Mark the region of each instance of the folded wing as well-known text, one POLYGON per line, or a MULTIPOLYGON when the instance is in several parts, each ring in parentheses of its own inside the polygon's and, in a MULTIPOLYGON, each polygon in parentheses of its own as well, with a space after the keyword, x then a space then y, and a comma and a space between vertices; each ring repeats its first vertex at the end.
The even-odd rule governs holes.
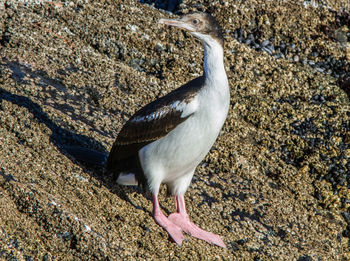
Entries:
POLYGON ((138 158, 138 152, 141 148, 150 143, 165 136, 192 115, 196 110, 198 106, 196 95, 200 89, 204 86, 204 76, 195 79, 186 84, 161 98, 154 101, 142 108, 133 115, 122 128, 115 141, 108 157, 106 169, 114 174, 115 178, 118 178, 120 172, 134 172, 139 182, 145 182, 142 170, 138 158))

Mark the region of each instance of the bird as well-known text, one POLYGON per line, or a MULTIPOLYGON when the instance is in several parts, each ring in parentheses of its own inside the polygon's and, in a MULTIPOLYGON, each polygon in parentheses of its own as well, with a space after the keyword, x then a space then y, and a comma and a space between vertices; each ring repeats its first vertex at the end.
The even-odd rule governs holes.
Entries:
POLYGON ((196 12, 183 15, 180 19, 160 19, 158 23, 185 30, 196 38, 200 40, 204 48, 203 75, 192 80, 162 97, 146 105, 137 111, 124 125, 117 136, 108 156, 106 164, 106 171, 112 174, 118 183, 122 185, 140 185, 152 192, 153 208, 153 216, 156 223, 163 228, 176 243, 181 246, 184 239, 183 232, 212 244, 225 248, 225 244, 219 235, 204 230, 191 222, 186 209, 184 196, 190 184, 196 168, 210 150, 216 140, 228 114, 230 103, 230 94, 229 85, 224 65, 224 40, 221 26, 211 14, 204 12, 196 12), (159 189, 162 184, 166 185, 170 193, 174 195, 176 203, 176 212, 166 217, 162 210, 158 199, 159 189))

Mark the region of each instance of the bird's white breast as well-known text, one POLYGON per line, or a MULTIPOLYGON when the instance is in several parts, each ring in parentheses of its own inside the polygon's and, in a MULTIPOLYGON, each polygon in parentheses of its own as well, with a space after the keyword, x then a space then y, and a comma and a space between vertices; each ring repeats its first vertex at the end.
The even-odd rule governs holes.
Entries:
MULTIPOLYGON (((178 126, 167 135, 160 139, 149 144, 140 150, 139 154, 142 167, 147 178, 150 187, 157 186, 159 182, 164 183, 177 187, 174 183, 178 182, 182 182, 180 178, 187 175, 191 178, 196 167, 202 160, 208 152, 214 143, 226 118, 229 105, 229 95, 224 90, 223 92, 204 87, 198 94, 191 103, 186 105, 182 104, 185 113, 196 108, 196 111, 185 121, 178 126)), ((220 87, 228 90, 228 83, 224 81, 220 87)), ((187 186, 182 189, 186 190, 187 186)))

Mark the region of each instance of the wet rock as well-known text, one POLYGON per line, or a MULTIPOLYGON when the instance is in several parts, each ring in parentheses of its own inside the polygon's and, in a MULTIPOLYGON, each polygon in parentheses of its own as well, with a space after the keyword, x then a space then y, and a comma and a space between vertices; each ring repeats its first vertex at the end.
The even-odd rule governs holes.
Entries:
POLYGON ((182 1, 180 0, 140 0, 141 3, 149 4, 152 5, 153 3, 156 8, 165 10, 170 12, 174 12, 178 11, 179 5, 180 5, 182 1))

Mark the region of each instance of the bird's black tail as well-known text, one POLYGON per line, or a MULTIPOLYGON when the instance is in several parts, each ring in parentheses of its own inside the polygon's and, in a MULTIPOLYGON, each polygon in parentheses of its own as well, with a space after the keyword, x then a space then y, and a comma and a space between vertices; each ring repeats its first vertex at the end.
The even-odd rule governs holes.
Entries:
POLYGON ((65 146, 64 149, 67 153, 75 158, 78 162, 82 163, 86 163, 90 165, 103 166, 105 165, 108 155, 108 153, 104 152, 97 151, 95 150, 82 147, 74 146, 65 146))

